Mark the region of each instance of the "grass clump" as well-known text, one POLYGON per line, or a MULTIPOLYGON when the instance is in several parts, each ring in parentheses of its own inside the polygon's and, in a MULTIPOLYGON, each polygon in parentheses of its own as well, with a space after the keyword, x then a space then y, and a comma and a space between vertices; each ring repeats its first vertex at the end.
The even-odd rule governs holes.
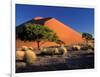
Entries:
POLYGON ((37 58, 36 54, 32 51, 31 50, 27 50, 26 52, 25 50, 25 61, 29 64, 35 63, 34 62, 37 58))
POLYGON ((28 49, 28 47, 26 46, 22 46, 21 49, 23 51, 27 51, 28 49))
POLYGON ((25 52, 23 51, 16 51, 16 60, 24 60, 24 58, 25 52))
POLYGON ((45 48, 41 51, 41 55, 63 55, 67 54, 67 49, 65 47, 61 47, 57 48, 51 47, 53 48, 45 48))
POLYGON ((76 51, 80 51, 81 47, 78 45, 73 45, 72 48, 72 50, 76 51))
POLYGON ((41 51, 41 55, 53 55, 53 49, 51 48, 45 48, 41 51))

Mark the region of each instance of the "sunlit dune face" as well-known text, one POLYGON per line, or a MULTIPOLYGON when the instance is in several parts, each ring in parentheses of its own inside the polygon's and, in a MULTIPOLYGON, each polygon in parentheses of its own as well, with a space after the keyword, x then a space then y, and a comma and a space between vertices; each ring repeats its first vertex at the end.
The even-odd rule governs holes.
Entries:
POLYGON ((51 29, 56 33, 57 33, 57 34, 61 40, 67 44, 76 43, 82 43, 83 41, 82 36, 81 38, 81 34, 69 27, 70 26, 65 25, 59 21, 53 18, 51 19, 44 24, 49 27, 51 29))
POLYGON ((35 17, 34 20, 38 20, 43 19, 43 17, 35 17))

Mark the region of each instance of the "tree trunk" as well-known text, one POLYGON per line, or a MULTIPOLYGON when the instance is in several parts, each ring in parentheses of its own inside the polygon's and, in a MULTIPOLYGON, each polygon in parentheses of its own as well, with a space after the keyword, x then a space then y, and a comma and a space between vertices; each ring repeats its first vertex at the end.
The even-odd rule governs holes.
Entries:
POLYGON ((40 49, 40 41, 37 41, 37 47, 39 51, 40 49))

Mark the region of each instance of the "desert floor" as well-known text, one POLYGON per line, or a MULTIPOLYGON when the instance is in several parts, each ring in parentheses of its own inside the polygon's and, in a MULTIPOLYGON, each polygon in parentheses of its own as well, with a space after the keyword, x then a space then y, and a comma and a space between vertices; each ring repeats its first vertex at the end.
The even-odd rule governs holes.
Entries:
POLYGON ((33 64, 29 65, 25 66, 27 67, 20 68, 16 68, 16 73, 20 73, 35 72, 50 71, 55 71, 58 70, 56 71, 63 70, 69 70, 84 69, 93 69, 94 67, 94 52, 87 53, 83 53, 85 52, 83 51, 78 52, 80 51, 76 52, 78 51, 74 52, 76 51, 72 52, 71 52, 66 55, 41 55, 37 54, 38 56, 38 58, 33 64))

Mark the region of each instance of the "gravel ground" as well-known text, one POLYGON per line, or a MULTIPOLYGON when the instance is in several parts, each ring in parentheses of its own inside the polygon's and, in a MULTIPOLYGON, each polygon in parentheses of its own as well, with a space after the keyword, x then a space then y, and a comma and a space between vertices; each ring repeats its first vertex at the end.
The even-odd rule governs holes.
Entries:
POLYGON ((81 53, 76 51, 77 52, 72 52, 67 55, 61 56, 63 55, 59 55, 47 56, 38 56, 38 58, 33 64, 29 65, 25 66, 27 67, 20 68, 16 68, 16 73, 29 72, 33 72, 46 71, 50 71, 61 70, 65 70, 80 69, 87 69, 94 68, 94 55, 93 51, 86 51, 88 52, 81 51, 81 53))

